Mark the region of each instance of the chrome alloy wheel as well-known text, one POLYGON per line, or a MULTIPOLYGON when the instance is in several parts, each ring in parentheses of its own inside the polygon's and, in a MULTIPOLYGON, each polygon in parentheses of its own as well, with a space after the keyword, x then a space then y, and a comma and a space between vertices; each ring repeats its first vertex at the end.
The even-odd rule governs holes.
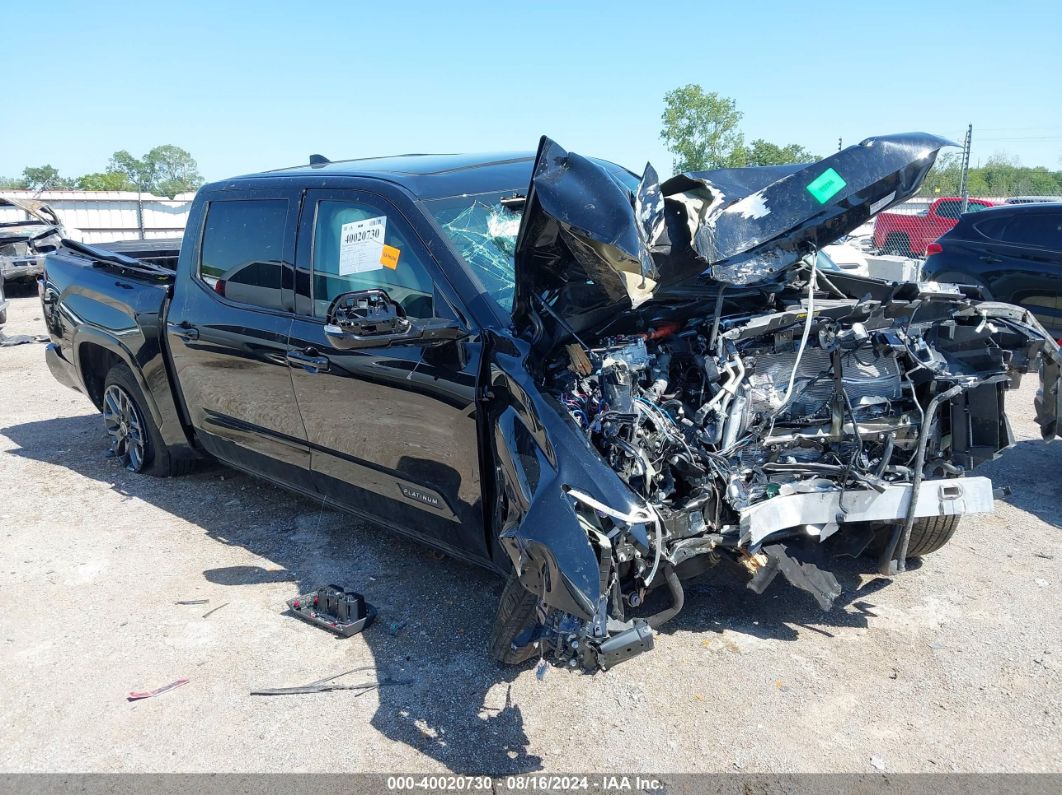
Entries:
POLYGON ((140 472, 144 465, 145 450, 144 423, 139 411, 128 393, 120 385, 112 384, 105 391, 103 403, 103 412, 106 429, 111 439, 110 455, 120 459, 124 466, 132 472, 140 472))

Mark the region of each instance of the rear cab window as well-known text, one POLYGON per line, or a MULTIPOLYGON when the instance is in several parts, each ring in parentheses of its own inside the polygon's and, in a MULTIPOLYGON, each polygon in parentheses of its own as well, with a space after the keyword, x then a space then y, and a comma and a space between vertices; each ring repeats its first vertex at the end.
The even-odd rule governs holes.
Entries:
POLYGON ((263 308, 283 311, 284 238, 289 201, 283 199, 211 200, 207 207, 197 272, 198 278, 215 293, 231 301, 263 308))
POLYGON ((940 217, 948 219, 957 219, 961 213, 961 201, 955 200, 946 200, 940 202, 936 209, 936 214, 940 217))
MULTIPOLYGON (((963 214, 961 198, 952 200, 943 200, 938 204, 935 212, 938 217, 949 219, 957 219, 963 214)), ((980 203, 974 200, 969 200, 967 204, 966 213, 975 213, 989 208, 991 205, 980 203)))

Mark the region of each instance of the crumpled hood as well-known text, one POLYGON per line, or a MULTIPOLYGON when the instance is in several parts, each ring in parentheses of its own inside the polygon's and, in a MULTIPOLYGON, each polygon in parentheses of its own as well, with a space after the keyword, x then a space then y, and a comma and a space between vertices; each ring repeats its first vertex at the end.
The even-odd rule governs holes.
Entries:
POLYGON ((532 328, 537 338, 553 341, 589 330, 615 318, 616 312, 635 308, 670 288, 704 277, 721 284, 743 286, 773 281, 810 251, 838 240, 881 211, 914 195, 942 147, 955 144, 924 132, 869 138, 813 164, 730 169, 682 174, 661 183, 649 164, 634 195, 595 161, 567 151, 545 136, 540 141, 516 246, 514 320, 518 329, 532 328))
POLYGON ((62 223, 55 212, 49 205, 42 201, 34 199, 26 199, 0 198, 0 206, 11 206, 16 207, 22 210, 32 217, 44 223, 62 227, 62 223))
POLYGON ((33 243, 54 235, 56 244, 66 233, 60 220, 52 208, 42 201, 29 199, 0 198, 0 207, 9 206, 18 208, 30 216, 29 220, 0 223, 0 244, 28 244, 30 253, 35 250, 33 243))

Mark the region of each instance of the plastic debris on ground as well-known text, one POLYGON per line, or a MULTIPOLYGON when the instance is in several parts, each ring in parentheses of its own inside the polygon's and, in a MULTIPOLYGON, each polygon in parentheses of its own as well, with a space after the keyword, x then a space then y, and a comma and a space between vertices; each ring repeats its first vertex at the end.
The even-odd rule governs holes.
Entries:
POLYGON ((378 672, 375 681, 350 684, 337 683, 336 680, 354 673, 368 671, 376 672, 372 666, 366 666, 353 669, 300 686, 273 688, 262 688, 250 691, 250 695, 263 696, 309 694, 343 690, 358 691, 355 697, 384 686, 410 685, 415 683, 412 679, 398 679, 378 672))
POLYGON ((135 701, 154 697, 170 691, 189 683, 189 678, 182 678, 158 688, 150 691, 130 691, 127 697, 127 701, 135 701))
POLYGON ((294 615, 303 620, 344 637, 349 637, 360 632, 372 623, 376 615, 376 609, 365 601, 362 595, 335 585, 328 585, 318 589, 314 592, 296 597, 286 603, 294 615))

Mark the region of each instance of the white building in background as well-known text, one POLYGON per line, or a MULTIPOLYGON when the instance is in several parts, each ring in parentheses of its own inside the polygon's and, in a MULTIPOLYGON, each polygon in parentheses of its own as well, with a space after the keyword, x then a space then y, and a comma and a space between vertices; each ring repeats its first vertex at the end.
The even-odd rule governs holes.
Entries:
MULTIPOLYGON (((115 240, 165 238, 180 237, 183 233, 194 193, 180 194, 173 200, 148 194, 139 195, 135 192, 114 191, 51 190, 39 192, 24 190, 0 190, 0 197, 19 199, 33 199, 45 202, 56 212, 70 236, 85 243, 100 243, 115 240), (141 207, 142 211, 142 234, 141 229, 141 207)), ((0 222, 24 220, 25 216, 16 207, 0 207, 0 222)))

